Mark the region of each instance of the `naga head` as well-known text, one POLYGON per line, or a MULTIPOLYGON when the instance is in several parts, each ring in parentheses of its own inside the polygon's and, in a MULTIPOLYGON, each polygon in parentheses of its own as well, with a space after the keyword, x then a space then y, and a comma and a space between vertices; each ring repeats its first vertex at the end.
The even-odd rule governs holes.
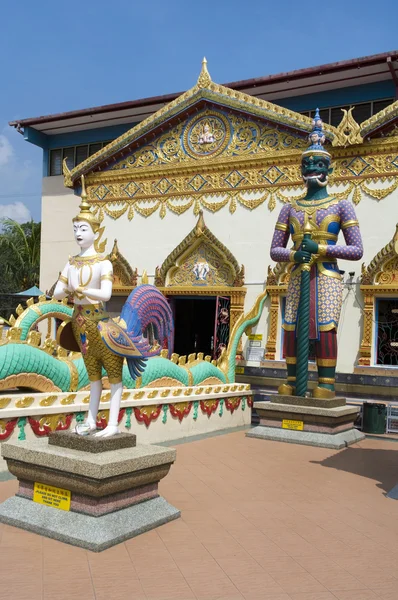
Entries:
POLYGON ((319 114, 319 110, 317 108, 313 122, 313 128, 309 136, 310 146, 302 153, 301 171, 303 179, 308 189, 314 190, 327 185, 328 181, 328 177, 332 170, 330 166, 331 160, 331 155, 324 149, 323 144, 325 141, 325 136, 323 130, 323 124, 319 114))

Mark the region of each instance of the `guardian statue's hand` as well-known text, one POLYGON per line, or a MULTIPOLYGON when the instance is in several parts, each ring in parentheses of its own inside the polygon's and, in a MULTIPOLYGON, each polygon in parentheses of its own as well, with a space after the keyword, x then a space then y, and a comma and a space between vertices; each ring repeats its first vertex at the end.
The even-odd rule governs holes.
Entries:
POLYGON ((300 250, 296 252, 295 252, 293 257, 295 263, 303 264, 304 263, 309 263, 311 259, 311 254, 306 251, 300 250))
POLYGON ((308 253, 315 254, 318 252, 318 243, 311 239, 307 239, 307 240, 304 239, 301 245, 301 250, 308 253))

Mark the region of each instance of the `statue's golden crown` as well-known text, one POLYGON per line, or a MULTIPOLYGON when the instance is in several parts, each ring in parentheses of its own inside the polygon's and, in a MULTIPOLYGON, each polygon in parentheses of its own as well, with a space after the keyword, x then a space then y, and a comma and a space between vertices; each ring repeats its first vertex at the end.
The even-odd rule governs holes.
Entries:
POLYGON ((77 222, 84 221, 89 223, 95 233, 99 231, 101 222, 91 211, 90 205, 87 199, 87 195, 85 187, 84 175, 82 175, 81 178, 82 189, 81 194, 81 202, 79 206, 80 212, 77 216, 72 219, 73 222, 77 222))

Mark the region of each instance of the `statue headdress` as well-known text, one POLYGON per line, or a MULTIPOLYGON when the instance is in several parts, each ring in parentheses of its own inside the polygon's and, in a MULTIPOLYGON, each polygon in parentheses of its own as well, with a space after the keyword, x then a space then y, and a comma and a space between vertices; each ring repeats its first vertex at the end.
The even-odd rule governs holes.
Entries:
POLYGON ((325 136, 323 130, 323 123, 320 117, 319 113, 319 109, 317 107, 313 121, 313 128, 311 132, 308 137, 310 144, 308 148, 304 152, 303 150, 302 156, 321 155, 325 157, 330 161, 331 155, 324 149, 323 145, 325 141, 325 136))
POLYGON ((89 223, 95 233, 99 231, 101 222, 91 211, 90 205, 87 199, 87 192, 86 194, 84 175, 82 175, 81 178, 82 191, 81 192, 81 202, 79 206, 80 212, 77 216, 72 219, 73 222, 84 221, 89 223))
POLYGON ((95 216, 91 210, 90 204, 87 200, 87 192, 86 194, 84 175, 82 175, 81 178, 82 191, 81 192, 81 202, 79 206, 80 210, 79 214, 71 220, 74 222, 79 222, 83 221, 89 223, 92 228, 94 233, 99 233, 98 237, 95 242, 95 247, 96 251, 102 253, 105 249, 107 240, 100 242, 103 233, 105 228, 101 226, 101 222, 99 218, 95 216))

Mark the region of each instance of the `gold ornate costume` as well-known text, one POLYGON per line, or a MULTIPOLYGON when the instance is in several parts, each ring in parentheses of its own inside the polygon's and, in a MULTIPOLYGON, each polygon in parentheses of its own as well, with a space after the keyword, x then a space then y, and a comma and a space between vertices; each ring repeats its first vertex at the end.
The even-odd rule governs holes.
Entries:
POLYGON ((98 329, 98 323, 103 320, 109 319, 109 315, 104 309, 103 304, 83 305, 76 304, 74 310, 72 321, 72 329, 76 340, 82 353, 89 378, 91 382, 101 380, 102 376, 102 367, 106 370, 110 384, 122 382, 123 357, 115 355, 104 343, 98 329))

